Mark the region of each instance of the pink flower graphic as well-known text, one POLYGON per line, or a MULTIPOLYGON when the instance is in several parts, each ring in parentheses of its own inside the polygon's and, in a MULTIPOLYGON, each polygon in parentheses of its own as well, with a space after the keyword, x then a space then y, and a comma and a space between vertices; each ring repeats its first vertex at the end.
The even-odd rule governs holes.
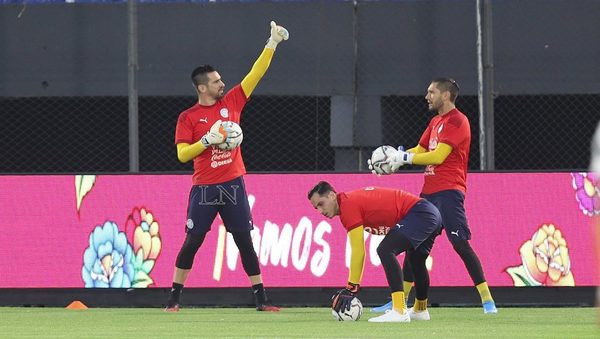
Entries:
POLYGON ((597 174, 580 172, 578 173, 571 173, 572 179, 572 185, 576 192, 576 199, 582 212, 587 216, 600 215, 600 189, 598 185, 598 179, 597 174))

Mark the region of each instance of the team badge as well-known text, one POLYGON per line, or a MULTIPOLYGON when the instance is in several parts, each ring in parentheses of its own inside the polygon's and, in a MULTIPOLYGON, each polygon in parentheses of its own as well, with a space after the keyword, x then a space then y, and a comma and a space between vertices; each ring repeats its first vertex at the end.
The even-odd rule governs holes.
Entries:
POLYGON ((192 219, 187 219, 186 225, 188 229, 192 229, 194 227, 194 223, 192 219))
POLYGON ((220 115, 224 118, 228 118, 229 117, 229 113, 227 108, 222 108, 220 111, 220 115))

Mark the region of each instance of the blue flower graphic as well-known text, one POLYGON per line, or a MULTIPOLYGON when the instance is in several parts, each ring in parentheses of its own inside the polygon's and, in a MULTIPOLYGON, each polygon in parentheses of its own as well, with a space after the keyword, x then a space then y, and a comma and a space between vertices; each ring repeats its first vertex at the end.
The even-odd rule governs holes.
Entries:
POLYGON ((133 253, 132 247, 128 242, 125 233, 119 231, 117 226, 114 222, 106 221, 103 226, 98 225, 90 235, 89 240, 89 246, 84 253, 84 264, 82 268, 82 277, 85 283, 86 288, 102 287, 121 288, 130 288, 134 275, 134 267, 132 263, 133 253))

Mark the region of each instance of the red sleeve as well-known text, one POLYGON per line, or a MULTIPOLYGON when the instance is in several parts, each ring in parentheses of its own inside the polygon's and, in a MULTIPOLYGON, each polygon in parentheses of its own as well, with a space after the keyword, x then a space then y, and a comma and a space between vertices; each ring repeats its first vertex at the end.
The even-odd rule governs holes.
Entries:
POLYGON ((175 144, 181 143, 185 143, 192 144, 193 142, 193 126, 191 125, 190 118, 189 120, 187 112, 183 112, 179 116, 176 127, 175 140, 175 144))
POLYGON ((237 108, 241 115, 241 111, 248 101, 248 99, 245 94, 240 84, 239 84, 234 87, 227 93, 225 97, 228 103, 228 105, 230 105, 237 108))
POLYGON ((432 124, 430 120, 430 124, 427 127, 425 131, 423 133, 419 141, 419 145, 425 149, 428 150, 429 148, 429 144, 431 129, 432 124))
POLYGON ((362 225, 363 223, 363 218, 360 211, 360 206, 353 201, 355 199, 347 198, 344 202, 340 209, 341 209, 340 214, 340 220, 342 224, 347 231, 350 231, 362 225))
POLYGON ((464 117, 456 115, 451 117, 446 123, 442 131, 439 136, 439 143, 444 143, 449 145, 455 150, 465 139, 470 133, 468 121, 464 117))

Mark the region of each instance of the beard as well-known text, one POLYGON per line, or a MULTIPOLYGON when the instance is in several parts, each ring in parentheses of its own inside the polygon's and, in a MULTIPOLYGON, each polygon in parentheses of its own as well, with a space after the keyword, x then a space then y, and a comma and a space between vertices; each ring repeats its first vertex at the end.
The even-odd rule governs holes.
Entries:
POLYGON ((217 93, 213 93, 209 96, 214 100, 219 100, 223 98, 225 93, 223 92, 215 92, 217 93))

